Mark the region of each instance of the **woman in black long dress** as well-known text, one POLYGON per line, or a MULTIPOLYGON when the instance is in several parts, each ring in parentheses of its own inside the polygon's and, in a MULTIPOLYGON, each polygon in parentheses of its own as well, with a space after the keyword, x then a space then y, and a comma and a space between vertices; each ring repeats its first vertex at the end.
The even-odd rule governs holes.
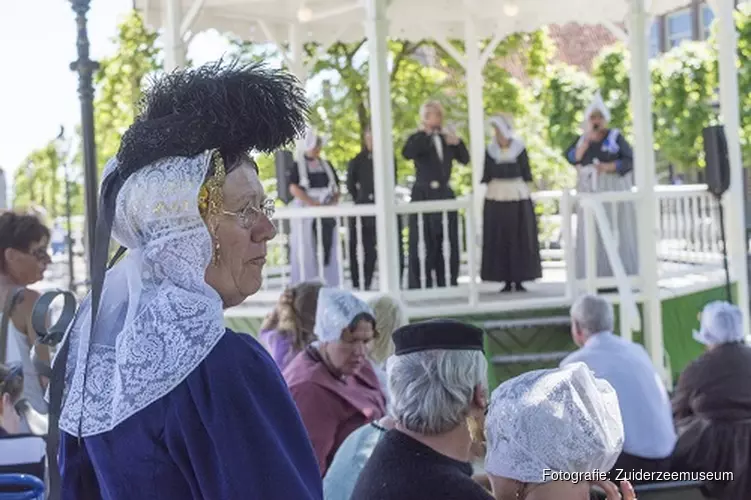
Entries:
POLYGON ((495 117, 490 120, 493 131, 493 138, 486 151, 483 177, 481 182, 487 185, 484 207, 483 230, 483 243, 481 277, 484 281, 506 282, 501 292, 524 291, 523 282, 537 279, 542 276, 537 223, 534 207, 527 184, 532 178, 527 152, 523 141, 515 136, 508 120, 504 117, 495 117))

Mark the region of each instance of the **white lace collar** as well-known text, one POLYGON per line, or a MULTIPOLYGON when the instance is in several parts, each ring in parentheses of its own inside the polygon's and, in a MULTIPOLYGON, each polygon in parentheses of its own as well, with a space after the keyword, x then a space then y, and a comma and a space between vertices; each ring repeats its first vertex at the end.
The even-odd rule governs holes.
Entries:
MULTIPOLYGON (((84 300, 67 334, 70 339, 70 352, 65 375, 65 390, 59 426, 67 433, 83 437, 106 432, 173 390, 206 358, 225 332, 222 302, 217 292, 205 283, 204 275, 211 258, 211 237, 197 209, 198 192, 204 180, 210 162, 210 152, 191 158, 166 158, 133 174, 125 183, 118 196, 113 228, 113 237, 129 250, 128 255, 106 274, 96 331, 91 331, 90 296, 84 300)), ((113 159, 105 169, 105 176, 117 166, 113 159)))

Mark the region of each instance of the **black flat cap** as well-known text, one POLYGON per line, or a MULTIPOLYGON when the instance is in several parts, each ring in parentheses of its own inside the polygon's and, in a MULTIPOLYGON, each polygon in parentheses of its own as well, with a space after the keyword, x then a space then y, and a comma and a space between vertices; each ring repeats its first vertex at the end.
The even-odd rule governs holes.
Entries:
POLYGON ((393 334, 393 339, 395 346, 395 355, 399 355, 428 350, 477 350, 484 351, 483 344, 484 331, 476 326, 458 321, 446 319, 437 319, 409 324, 398 329, 393 334))

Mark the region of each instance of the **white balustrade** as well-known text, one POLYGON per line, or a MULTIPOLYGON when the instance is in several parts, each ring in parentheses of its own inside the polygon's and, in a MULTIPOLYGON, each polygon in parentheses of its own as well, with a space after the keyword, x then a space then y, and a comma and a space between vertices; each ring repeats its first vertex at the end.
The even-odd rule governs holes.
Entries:
MULTIPOLYGON (((409 230, 411 218, 416 220, 412 227, 417 229, 417 255, 411 258, 420 262, 419 269, 412 269, 418 288, 409 289, 410 257, 404 234, 378 235, 401 247, 403 273, 400 290, 391 292, 399 293, 407 300, 445 301, 460 302, 473 307, 484 301, 506 299, 497 292, 498 284, 481 283, 479 277, 482 238, 473 233, 477 218, 471 196, 459 199, 426 201, 396 204, 394 212, 401 223, 398 227, 409 230), (426 270, 427 249, 431 247, 425 242, 432 229, 443 233, 437 248, 432 249, 444 259, 436 258, 426 270), (458 283, 451 285, 452 232, 456 233, 459 255, 458 283), (437 287, 439 268, 445 276, 446 286, 437 287), (423 215, 436 214, 429 226, 423 215), (452 213, 456 214, 456 224, 452 220, 452 213)), ((300 208, 279 208, 275 217, 278 234, 269 244, 264 283, 260 296, 274 296, 291 283, 291 261, 304 269, 306 254, 289 255, 290 224, 301 219, 312 221, 319 236, 315 244, 301 250, 315 254, 315 276, 304 276, 305 279, 319 279, 324 273, 323 219, 335 219, 334 241, 338 249, 339 260, 336 265, 340 279, 335 285, 344 288, 353 288, 350 254, 355 251, 359 281, 358 292, 368 296, 379 292, 377 263, 370 291, 365 289, 367 239, 362 238, 366 227, 365 217, 378 217, 374 205, 341 204, 336 206, 300 208)), ((658 186, 656 190, 659 212, 655 215, 656 243, 660 264, 660 279, 686 273, 687 266, 696 271, 721 269, 722 259, 717 202, 704 185, 658 186)), ((619 286, 614 278, 597 278, 595 238, 587 238, 593 243, 585 248, 585 279, 577 279, 575 249, 577 224, 588 221, 577 221, 576 210, 584 196, 606 208, 638 203, 640 194, 634 189, 630 191, 578 194, 574 191, 539 191, 532 195, 538 217, 539 237, 544 271, 543 282, 557 282, 556 298, 570 300, 581 290, 619 286)), ((600 215, 600 221, 592 216, 590 232, 597 232, 603 221, 608 223, 609 236, 617 248, 618 239, 625 237, 615 222, 615 215, 600 215)), ((631 286, 638 290, 640 276, 626 276, 631 286)), ((523 296, 513 294, 514 300, 525 300, 523 296)))

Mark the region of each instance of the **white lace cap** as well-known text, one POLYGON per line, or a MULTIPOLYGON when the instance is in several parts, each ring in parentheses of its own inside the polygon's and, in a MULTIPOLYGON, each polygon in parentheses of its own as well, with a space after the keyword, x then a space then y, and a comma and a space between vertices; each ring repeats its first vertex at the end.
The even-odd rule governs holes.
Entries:
POLYGON ((512 126, 508 119, 504 116, 500 115, 492 117, 488 120, 489 124, 498 128, 503 135, 508 139, 513 138, 514 132, 512 126))
POLYGON ((700 331, 693 331, 693 337, 696 341, 706 345, 716 345, 737 342, 741 342, 744 338, 742 313, 738 307, 725 301, 713 301, 706 305, 701 314, 701 320, 700 331))
MULTIPOLYGON (((140 170, 129 177, 118 194, 113 225, 113 238, 129 249, 127 256, 106 273, 95 331, 91 331, 90 295, 85 298, 69 331, 70 351, 65 374, 65 389, 59 428, 70 434, 83 437, 105 432, 173 390, 204 360, 225 332, 222 302, 218 293, 205 282, 204 275, 212 254, 211 238, 198 210, 198 193, 209 167, 211 154, 207 152, 191 158, 176 157, 162 159, 140 170)), ((118 162, 113 158, 105 168, 104 177, 115 170, 118 162)))
POLYGON ((586 109, 584 113, 584 125, 585 127, 592 113, 599 111, 607 123, 611 120, 611 115, 610 111, 605 104, 603 100, 599 90, 595 94, 592 101, 586 109))
POLYGON ((323 136, 317 133, 317 131, 311 127, 308 127, 306 130, 304 140, 304 152, 311 151, 315 146, 320 139, 322 148, 327 143, 327 139, 323 136))
POLYGON ((622 450, 624 433, 620 410, 616 393, 608 382, 596 378, 584 363, 573 363, 563 368, 531 371, 516 377, 502 384, 493 392, 486 422, 487 451, 485 468, 488 473, 526 483, 542 483, 550 479, 549 474, 544 477, 544 471, 578 472, 607 471, 611 469, 622 450))
POLYGON ((318 339, 323 342, 334 342, 340 340, 342 332, 358 314, 367 313, 374 317, 372 309, 364 302, 348 291, 334 288, 322 288, 319 293, 314 331, 318 339))

